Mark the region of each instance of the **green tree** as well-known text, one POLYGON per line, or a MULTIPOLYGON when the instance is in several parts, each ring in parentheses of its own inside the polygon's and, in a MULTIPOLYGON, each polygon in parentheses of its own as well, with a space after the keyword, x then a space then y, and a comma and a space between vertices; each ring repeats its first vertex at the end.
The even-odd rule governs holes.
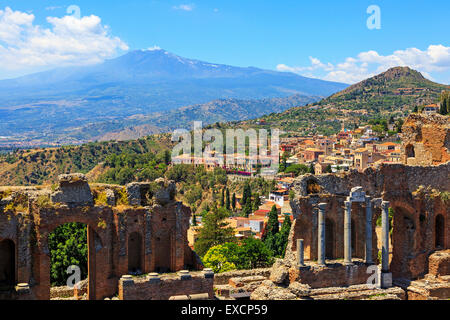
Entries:
POLYGON ((56 228, 48 237, 48 245, 50 253, 51 268, 50 269, 50 281, 53 286, 61 286, 66 285, 68 275, 66 271, 69 266, 74 265, 80 267, 81 273, 81 279, 85 279, 88 275, 87 254, 88 256, 87 239, 87 229, 86 225, 79 223, 67 223, 56 228))
POLYGON ((202 190, 199 186, 195 185, 191 186, 190 186, 184 196, 189 205, 192 206, 197 203, 197 201, 201 200, 202 198, 202 190))
POLYGON ((220 199, 220 206, 223 207, 225 206, 225 188, 223 188, 222 191, 220 199))
POLYGON ((269 213, 268 217, 269 217, 266 228, 265 233, 263 236, 263 240, 267 247, 275 254, 277 253, 277 235, 279 231, 278 212, 275 205, 274 205, 269 213))
POLYGON ((243 208, 242 212, 242 216, 247 217, 252 213, 253 206, 252 205, 251 197, 248 197, 246 202, 243 208))
POLYGON ((272 265, 273 261, 272 253, 262 241, 258 239, 248 238, 243 240, 241 245, 238 250, 238 254, 239 260, 238 265, 239 269, 250 269, 266 267, 272 265))
POLYGON ((247 202, 249 197, 250 199, 251 197, 251 188, 248 182, 249 181, 246 181, 243 188, 243 194, 241 202, 242 205, 245 205, 247 202))
POLYGON ((450 109, 450 92, 446 91, 443 91, 441 94, 440 107, 439 113, 442 115, 446 115, 449 113, 450 109))
POLYGON ((253 211, 255 211, 259 209, 259 207, 261 204, 260 194, 258 193, 256 193, 254 197, 253 204, 253 211))
POLYGON ((233 243, 224 243, 226 244, 217 245, 210 248, 204 256, 202 260, 205 266, 205 267, 213 269, 214 272, 217 273, 225 272, 238 269, 235 263, 238 259, 238 248, 237 244, 233 243))
POLYGON ((285 252, 291 227, 291 221, 290 216, 286 215, 280 231, 276 236, 276 242, 275 240, 276 246, 276 250, 275 254, 279 256, 284 257, 285 252))
POLYGON ((231 208, 231 206, 230 193, 228 188, 226 188, 226 199, 225 206, 227 210, 230 210, 231 208))
POLYGON ((236 209, 236 195, 234 192, 232 196, 232 200, 231 204, 234 212, 236 209))
POLYGON ((197 241, 196 241, 194 246, 196 251, 200 256, 204 256, 208 250, 212 247, 216 245, 234 241, 234 230, 225 223, 224 219, 228 217, 228 213, 226 209, 222 208, 217 208, 215 205, 211 211, 206 213, 202 220, 203 222, 203 227, 200 229, 197 241))

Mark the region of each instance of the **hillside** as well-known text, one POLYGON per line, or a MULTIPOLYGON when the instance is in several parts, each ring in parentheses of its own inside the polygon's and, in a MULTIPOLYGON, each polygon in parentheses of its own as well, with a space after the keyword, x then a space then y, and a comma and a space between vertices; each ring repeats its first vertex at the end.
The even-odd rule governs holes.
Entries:
POLYGON ((318 102, 302 107, 295 107, 281 113, 270 114, 254 120, 244 121, 238 124, 243 127, 254 126, 262 123, 266 127, 277 127, 285 131, 303 134, 312 134, 316 133, 329 134, 337 132, 344 122, 347 128, 353 128, 362 123, 367 123, 370 119, 385 118, 403 118, 412 111, 414 107, 438 102, 441 90, 450 90, 450 86, 435 83, 425 78, 418 72, 407 67, 394 67, 374 77, 365 80, 318 102))
MULTIPOLYGON (((13 154, 3 155, 0 154, 0 185, 30 185, 51 184, 56 182, 59 174, 79 172, 85 173, 92 178, 98 178, 109 169, 107 164, 114 155, 121 155, 124 157, 118 162, 123 166, 133 163, 143 160, 150 165, 154 166, 153 160, 157 158, 162 159, 166 150, 170 150, 172 146, 169 135, 155 135, 141 139, 122 142, 101 142, 84 144, 80 146, 68 146, 56 148, 52 148, 25 150, 17 150, 13 154)), ((121 173, 126 176, 126 172, 121 173)))
POLYGON ((201 104, 179 108, 171 111, 157 113, 146 116, 144 115, 132 117, 121 122, 113 121, 100 124, 95 124, 87 126, 70 133, 73 137, 79 133, 91 139, 100 141, 137 139, 147 135, 163 132, 170 132, 178 128, 182 128, 191 129, 193 121, 202 121, 204 125, 219 122, 239 121, 261 116, 275 112, 280 112, 296 106, 301 106, 321 100, 315 96, 294 95, 286 98, 276 98, 256 100, 222 99, 209 102, 205 104, 201 104))
POLYGON ((9 140, 10 142, 33 141, 34 145, 56 142, 62 144, 77 143, 89 140, 89 136, 99 136, 112 130, 110 125, 102 129, 102 124, 114 123, 113 130, 118 126, 124 128, 130 126, 130 118, 165 112, 189 105, 204 104, 217 99, 229 99, 250 100, 289 96, 297 94, 303 95, 326 96, 348 87, 344 84, 307 78, 291 73, 266 70, 250 67, 245 68, 205 62, 181 57, 160 49, 133 51, 115 59, 109 60, 99 65, 64 68, 34 74, 15 79, 0 81, 0 117, 3 121, 0 131, 0 135, 8 138, 0 140, 4 145, 9 140), (91 125, 95 125, 98 132, 88 132, 86 136, 81 133, 73 137, 67 135, 67 131, 73 131, 91 125), (126 123, 122 124, 124 118, 126 123))

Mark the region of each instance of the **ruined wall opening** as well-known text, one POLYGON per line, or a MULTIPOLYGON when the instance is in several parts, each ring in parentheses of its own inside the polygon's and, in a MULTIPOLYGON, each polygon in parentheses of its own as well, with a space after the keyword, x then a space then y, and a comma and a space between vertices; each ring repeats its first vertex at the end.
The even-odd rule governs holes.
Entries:
POLYGON ((16 281, 16 275, 15 268, 16 270, 15 255, 15 245, 13 241, 9 239, 4 240, 0 241, 0 291, 7 291, 11 289, 15 285, 16 281))
POLYGON ((325 228, 326 232, 325 233, 326 249, 325 256, 326 254, 326 259, 334 259, 336 258, 335 251, 336 244, 335 233, 335 225, 334 221, 328 218, 326 218, 325 224, 325 228))
POLYGON ((169 232, 160 233, 156 238, 155 249, 155 271, 159 273, 164 273, 171 272, 171 256, 172 252, 171 247, 171 237, 169 232))
POLYGON ((435 247, 438 249, 443 249, 444 247, 444 242, 445 228, 445 221, 443 215, 439 214, 436 216, 435 223, 435 247))
MULTIPOLYGON (((88 242, 88 225, 74 222, 61 225, 54 229, 48 236, 48 246, 50 257, 50 283, 51 287, 67 286, 69 284, 74 284, 77 278, 76 271, 66 272, 70 266, 75 266, 79 268, 80 273, 79 280, 83 281, 87 279, 89 274, 89 264, 88 257, 90 252, 88 242)), ((93 249, 101 245, 96 240, 94 235, 93 239, 93 249)))
POLYGON ((315 179, 309 179, 306 184, 307 194, 315 194, 320 193, 321 189, 320 185, 319 185, 317 180, 315 179))
POLYGON ((415 158, 415 150, 413 145, 409 144, 405 147, 405 153, 407 158, 415 158))
POLYGON ((405 207, 395 207, 393 210, 393 218, 391 234, 392 238, 392 259, 390 267, 395 277, 403 277, 412 279, 412 272, 413 260, 416 254, 416 226, 413 218, 413 213, 408 211, 405 207))
POLYGON ((143 270, 142 260, 142 235, 138 232, 134 232, 129 235, 128 242, 128 270, 130 274, 137 275, 142 274, 143 270))

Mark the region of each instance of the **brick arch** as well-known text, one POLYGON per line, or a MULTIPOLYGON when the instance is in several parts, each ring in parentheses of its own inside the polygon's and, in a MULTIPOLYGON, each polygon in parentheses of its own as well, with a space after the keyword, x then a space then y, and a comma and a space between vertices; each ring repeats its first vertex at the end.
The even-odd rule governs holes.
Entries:
POLYGON ((415 209, 409 204, 402 201, 392 201, 390 207, 394 209, 394 214, 392 224, 392 258, 390 268, 394 276, 397 277, 413 278, 414 270, 414 260, 417 254, 417 250, 418 224, 419 226, 418 217, 415 209))
MULTIPOLYGON (((104 294, 96 288, 102 288, 104 282, 108 276, 108 269, 109 263, 107 249, 103 246, 107 243, 107 231, 108 227, 103 228, 99 222, 100 217, 107 219, 106 215, 92 213, 94 214, 87 213, 79 209, 65 212, 50 216, 46 216, 36 228, 38 239, 37 252, 38 250, 38 262, 35 273, 37 276, 36 295, 38 299, 50 300, 50 271, 51 261, 48 243, 48 236, 58 227, 68 223, 81 223, 87 226, 88 266, 88 299, 91 300, 101 299, 104 294)), ((106 221, 107 226, 110 221, 106 221)))
POLYGON ((143 242, 143 235, 139 232, 136 231, 129 234, 127 243, 128 251, 127 250, 128 256, 128 272, 134 274, 139 274, 143 273, 144 269, 144 256, 143 251, 144 247, 143 242))
POLYGON ((0 238, 0 291, 6 287, 11 287, 15 285, 17 281, 17 277, 16 248, 16 244, 13 239, 5 238, 0 238))
POLYGON ((166 231, 157 232, 155 235, 154 245, 155 259, 155 266, 154 268, 156 272, 162 273, 174 271, 174 263, 173 254, 174 248, 173 244, 174 238, 172 229, 168 232, 166 231))
POLYGON ((439 249, 445 248, 445 232, 446 224, 445 217, 441 214, 437 214, 435 218, 435 226, 434 230, 435 238, 435 246, 438 250, 439 249))
POLYGON ((313 241, 316 239, 314 236, 312 224, 303 214, 296 219, 295 226, 294 235, 295 233, 295 238, 304 240, 304 260, 313 260, 317 259, 317 241, 313 241))
POLYGON ((336 230, 337 232, 336 224, 333 218, 329 217, 328 216, 325 220, 325 245, 326 259, 333 259, 337 258, 336 249, 336 230))

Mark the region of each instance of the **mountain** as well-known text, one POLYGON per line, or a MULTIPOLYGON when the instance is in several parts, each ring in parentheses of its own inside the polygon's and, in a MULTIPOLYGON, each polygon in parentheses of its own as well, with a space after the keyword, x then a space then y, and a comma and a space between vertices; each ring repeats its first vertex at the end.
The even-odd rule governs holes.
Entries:
POLYGON ((304 106, 291 108, 283 112, 264 116, 258 119, 241 122, 238 126, 244 127, 255 126, 263 120, 267 126, 277 127, 285 131, 303 134, 332 134, 338 132, 344 122, 347 128, 351 128, 363 123, 367 123, 369 120, 397 118, 402 118, 411 112, 415 106, 419 107, 427 104, 439 102, 440 93, 444 90, 450 90, 450 86, 436 83, 427 79, 420 73, 407 67, 394 67, 380 74, 353 85, 316 103, 304 106))
POLYGON ((312 96, 295 95, 285 98, 275 98, 255 100, 225 99, 215 100, 207 103, 183 107, 173 110, 146 115, 134 116, 121 121, 112 121, 96 124, 89 125, 72 131, 66 132, 66 136, 77 137, 83 139, 104 141, 113 140, 123 141, 124 140, 137 139, 147 135, 164 132, 170 132, 178 128, 192 129, 192 121, 202 121, 203 125, 219 122, 223 122, 236 121, 255 118, 263 115, 286 110, 295 106, 300 106, 320 100, 320 97, 312 96))
POLYGON ((302 77, 297 74, 264 70, 252 67, 244 68, 204 62, 180 57, 164 50, 135 50, 117 58, 92 66, 62 68, 30 75, 15 79, 0 81, 0 117, 3 121, 0 131, 0 136, 20 136, 20 139, 54 141, 65 131, 107 121, 118 121, 136 115, 147 115, 157 112, 162 112, 190 105, 202 104, 219 99, 234 99, 249 100, 279 97, 286 97, 297 94, 306 95, 327 96, 347 87, 347 85, 302 77))

